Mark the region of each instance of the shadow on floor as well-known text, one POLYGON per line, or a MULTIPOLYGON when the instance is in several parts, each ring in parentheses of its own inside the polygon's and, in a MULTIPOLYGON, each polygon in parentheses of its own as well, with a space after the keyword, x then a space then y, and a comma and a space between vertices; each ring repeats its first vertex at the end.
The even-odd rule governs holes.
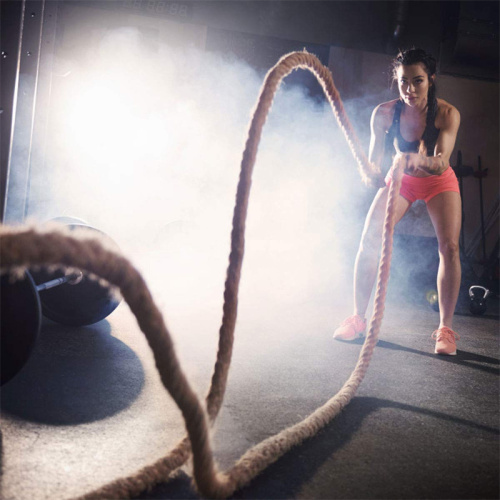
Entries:
POLYGON ((454 356, 435 355, 434 353, 422 351, 383 340, 379 340, 377 347, 386 349, 399 350, 428 357, 433 358, 441 362, 445 362, 465 366, 496 375, 500 375, 500 369, 495 367, 500 366, 500 359, 469 352, 457 349, 457 354, 454 356))
MULTIPOLYGON (((238 499, 289 499, 299 496, 303 486, 313 479, 323 464, 346 445, 360 428, 367 416, 385 407, 434 418, 449 425, 459 426, 482 434, 486 440, 499 435, 499 430, 464 419, 459 418, 443 413, 382 399, 367 397, 360 397, 354 399, 344 411, 314 437, 294 448, 265 470, 246 487, 237 491, 231 498, 238 499)), ((184 499, 197 499, 201 498, 193 486, 191 478, 184 471, 179 471, 169 482, 158 485, 149 492, 142 495, 135 500, 184 499)), ((497 474, 487 471, 479 486, 477 482, 470 481, 470 488, 460 488, 460 492, 451 492, 446 498, 481 499, 498 498, 499 492, 497 474)), ((410 487, 407 494, 402 493, 398 498, 424 498, 419 491, 415 491, 410 487)), ((332 492, 331 498, 367 498, 355 494, 343 496, 332 492)), ((405 478, 392 478, 392 486, 405 482, 405 478)), ((441 489, 446 489, 446 483, 450 481, 450 477, 444 478, 444 472, 441 478, 443 484, 441 489)), ((429 495, 428 498, 445 498, 437 488, 436 495, 429 495)), ((362 449, 357 460, 363 461, 362 449)), ((363 466, 370 470, 371 464, 367 463, 363 466)), ((339 487, 343 481, 339 472, 339 487)), ((363 483, 363 477, 359 477, 359 484, 363 483)), ((408 487, 402 484, 401 492, 408 487)), ((458 470, 452 470, 452 474, 458 474, 458 470)), ((390 427, 394 422, 385 422, 390 427)), ((435 477, 428 480, 435 481, 435 477)))
MULTIPOLYGON (((457 349, 457 354, 453 356, 439 355, 429 352, 419 350, 384 340, 379 339, 376 348, 395 350, 416 354, 434 359, 440 362, 445 362, 468 367, 496 375, 500 375, 500 361, 499 359, 492 357, 469 352, 457 349)), ((348 343, 360 346, 364 344, 365 338, 359 338, 353 341, 349 341, 348 343)))
POLYGON ((130 405, 139 396, 144 384, 144 374, 142 365, 136 354, 125 344, 110 334, 110 327, 106 320, 86 327, 69 329, 53 323, 44 325, 36 346, 28 362, 14 378, 2 387, 0 398, 2 410, 26 420, 52 425, 71 425, 97 421, 117 413, 130 405))

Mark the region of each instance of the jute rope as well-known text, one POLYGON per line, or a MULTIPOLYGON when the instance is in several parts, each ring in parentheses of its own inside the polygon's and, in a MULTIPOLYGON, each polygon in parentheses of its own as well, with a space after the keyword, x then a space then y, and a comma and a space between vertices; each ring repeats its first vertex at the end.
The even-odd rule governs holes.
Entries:
POLYGON ((383 240, 373 315, 365 342, 361 350, 355 369, 337 394, 301 422, 263 441, 246 452, 233 467, 223 473, 219 471, 214 460, 209 431, 222 405, 230 365, 237 313, 238 291, 244 251, 244 235, 252 172, 263 126, 277 89, 282 79, 296 68, 304 68, 314 73, 322 85, 357 162, 363 180, 376 179, 379 173, 366 159, 347 117, 330 73, 315 56, 304 52, 295 52, 283 57, 268 73, 264 82, 252 120, 243 156, 234 212, 230 254, 225 286, 222 324, 219 333, 219 345, 215 367, 206 401, 206 411, 191 387, 179 364, 170 335, 162 315, 155 303, 143 278, 127 258, 95 236, 79 235, 64 229, 0 226, 0 265, 2 271, 17 270, 39 265, 77 268, 103 280, 119 290, 132 311, 152 350, 161 381, 180 409, 185 420, 187 435, 167 456, 129 477, 117 480, 82 497, 86 499, 120 499, 135 496, 166 479, 192 455, 194 479, 201 494, 213 498, 225 498, 249 482, 264 469, 292 448, 315 434, 338 414, 354 396, 367 370, 378 336, 382 320, 391 258, 394 223, 394 204, 400 188, 402 173, 401 165, 396 165, 388 197, 383 233, 383 240))

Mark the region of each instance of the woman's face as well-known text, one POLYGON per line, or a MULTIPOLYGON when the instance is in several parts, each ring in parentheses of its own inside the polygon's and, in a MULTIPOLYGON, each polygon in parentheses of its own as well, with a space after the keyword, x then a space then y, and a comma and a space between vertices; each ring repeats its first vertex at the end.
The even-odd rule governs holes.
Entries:
POLYGON ((432 76, 430 81, 428 76, 422 63, 417 63, 417 64, 405 66, 401 65, 397 70, 398 86, 399 92, 401 97, 406 104, 411 107, 415 107, 424 108, 427 103, 427 96, 429 87, 432 83, 434 77, 432 76))

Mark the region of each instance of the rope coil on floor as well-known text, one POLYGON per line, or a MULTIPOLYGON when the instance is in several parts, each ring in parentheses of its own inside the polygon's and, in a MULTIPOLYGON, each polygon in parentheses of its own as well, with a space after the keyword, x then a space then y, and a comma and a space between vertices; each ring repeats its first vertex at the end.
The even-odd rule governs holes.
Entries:
POLYGON ((230 366, 237 313, 239 283, 243 259, 245 225, 253 168, 262 131, 276 91, 283 78, 298 67, 311 71, 321 84, 350 147, 364 182, 381 180, 380 173, 366 158, 348 119, 330 73, 315 56, 306 52, 294 52, 281 58, 266 76, 251 123, 243 156, 234 212, 230 254, 225 286, 222 324, 219 333, 219 343, 215 367, 206 401, 206 410, 191 387, 178 361, 170 334, 163 318, 143 278, 129 260, 114 249, 109 249, 100 239, 80 236, 63 229, 39 229, 31 227, 14 228, 0 225, 0 262, 2 272, 39 265, 77 268, 104 280, 119 290, 135 316, 150 346, 163 384, 181 410, 188 434, 167 456, 126 478, 119 479, 82 497, 82 499, 121 499, 136 496, 160 482, 166 481, 172 472, 186 462, 192 453, 194 478, 201 495, 212 498, 225 498, 249 482, 268 466, 292 448, 315 434, 332 420, 353 398, 367 370, 382 322, 390 266, 395 213, 394 206, 401 185, 402 165, 395 165, 392 182, 389 191, 383 234, 382 250, 373 312, 366 339, 353 372, 338 393, 302 421, 263 441, 246 452, 229 471, 220 472, 216 466, 210 441, 209 429, 215 420, 222 405, 230 366))

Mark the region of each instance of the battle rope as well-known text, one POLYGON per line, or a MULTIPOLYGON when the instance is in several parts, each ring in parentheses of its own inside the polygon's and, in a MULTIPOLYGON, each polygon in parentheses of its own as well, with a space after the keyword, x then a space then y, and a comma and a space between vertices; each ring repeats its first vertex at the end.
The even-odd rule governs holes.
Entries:
POLYGON ((77 268, 92 274, 118 288, 137 320, 152 350, 162 382, 182 412, 188 435, 165 457, 128 478, 118 479, 82 498, 130 498, 167 479, 170 473, 187 461, 192 451, 194 476, 199 491, 209 498, 224 498, 248 483, 264 469, 292 448, 315 434, 338 414, 352 399, 367 370, 381 325, 390 266, 395 213, 394 206, 401 185, 402 165, 395 165, 388 197, 383 233, 382 249, 373 314, 366 339, 353 372, 337 394, 301 422, 261 442, 245 453, 231 469, 221 473, 215 464, 209 436, 209 427, 214 421, 221 407, 226 386, 232 351, 237 312, 238 290, 244 250, 244 233, 252 173, 262 129, 277 89, 282 79, 296 68, 307 69, 316 75, 322 85, 357 162, 363 180, 376 179, 380 174, 367 160, 361 149, 347 117, 330 73, 315 56, 304 52, 295 52, 283 57, 267 74, 251 124, 242 162, 234 212, 230 254, 225 286, 222 324, 220 329, 217 359, 206 403, 206 411, 190 386, 181 368, 174 349, 170 334, 142 276, 127 259, 95 237, 91 239, 61 230, 43 230, 27 227, 15 228, 0 226, 0 262, 2 271, 20 269, 31 266, 44 265, 77 268))

